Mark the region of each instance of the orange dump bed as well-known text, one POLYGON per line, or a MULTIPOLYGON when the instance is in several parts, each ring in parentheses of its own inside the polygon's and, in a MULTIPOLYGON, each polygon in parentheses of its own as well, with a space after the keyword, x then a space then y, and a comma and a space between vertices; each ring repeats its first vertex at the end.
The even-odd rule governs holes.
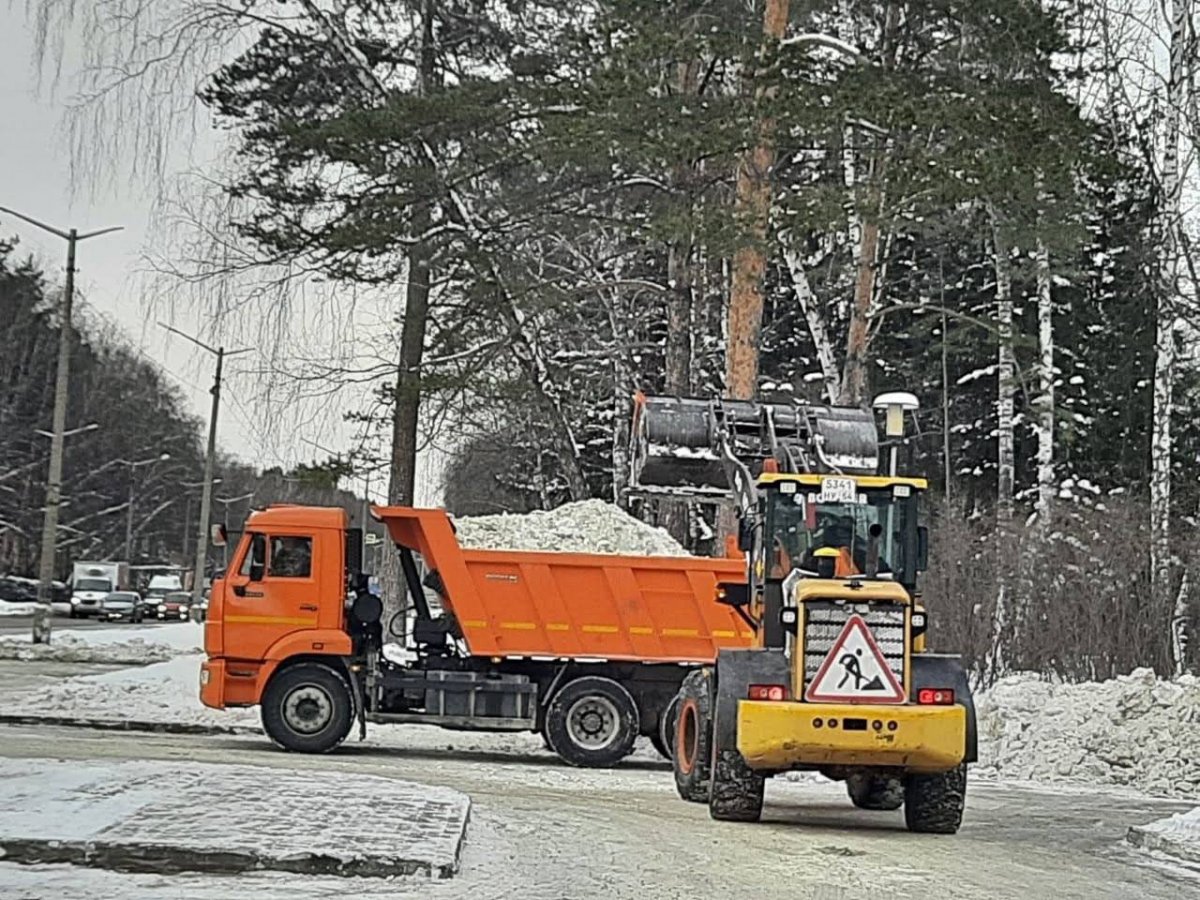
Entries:
POLYGON ((438 572, 445 589, 444 606, 455 615, 473 655, 637 660, 644 662, 707 662, 715 659, 717 647, 748 646, 753 633, 731 608, 715 602, 716 583, 745 580, 744 564, 740 560, 464 549, 459 544, 445 510, 378 506, 374 511, 396 543, 420 554, 429 568, 438 572))

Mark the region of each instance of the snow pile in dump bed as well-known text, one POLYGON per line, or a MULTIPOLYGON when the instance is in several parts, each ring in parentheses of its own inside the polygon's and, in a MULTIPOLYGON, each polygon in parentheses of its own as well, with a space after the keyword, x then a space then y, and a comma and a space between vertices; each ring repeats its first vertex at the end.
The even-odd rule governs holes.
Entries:
POLYGON ((176 624, 69 630, 53 630, 50 644, 32 644, 30 634, 0 638, 0 659, 41 660, 124 664, 137 665, 164 661, 181 654, 201 650, 203 643, 203 626, 197 623, 184 622, 176 624))
POLYGON ((981 765, 993 768, 1001 777, 1125 786, 1160 796, 1200 797, 1200 680, 1189 675, 1170 682, 1158 679, 1151 670, 1143 668, 1109 681, 1072 684, 1050 683, 1032 675, 1007 676, 977 699, 981 765))
POLYGON ((629 515, 612 504, 596 498, 567 504, 550 511, 536 511, 526 514, 468 517, 454 520, 459 539, 464 547, 479 549, 503 549, 659 556, 689 556, 688 552, 665 530, 647 524, 629 515))
POLYGON ((1193 863, 1200 863, 1200 807, 1187 812, 1177 813, 1167 818, 1158 820, 1143 826, 1135 826, 1131 828, 1127 837, 1130 843, 1147 849, 1160 851, 1193 863))
POLYGON ((145 666, 117 670, 100 674, 74 677, 38 690, 18 695, 5 701, 5 711, 10 713, 78 718, 227 726, 258 724, 257 710, 213 710, 202 705, 199 699, 199 673, 203 655, 189 654, 145 666))

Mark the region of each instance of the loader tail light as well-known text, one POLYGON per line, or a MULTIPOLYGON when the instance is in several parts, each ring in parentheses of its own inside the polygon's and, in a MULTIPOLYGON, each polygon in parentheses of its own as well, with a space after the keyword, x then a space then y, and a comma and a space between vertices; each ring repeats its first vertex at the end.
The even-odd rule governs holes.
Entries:
POLYGON ((786 699, 787 693, 783 685, 753 684, 749 686, 748 697, 751 700, 761 700, 780 701, 786 699))
POLYGON ((953 689, 943 688, 923 688, 918 691, 917 700, 918 704, 923 705, 952 705, 955 701, 955 697, 953 689))

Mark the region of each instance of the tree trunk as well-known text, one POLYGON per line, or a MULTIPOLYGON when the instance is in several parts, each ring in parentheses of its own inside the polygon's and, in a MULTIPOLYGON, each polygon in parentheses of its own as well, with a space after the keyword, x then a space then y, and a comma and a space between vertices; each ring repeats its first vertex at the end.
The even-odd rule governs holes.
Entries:
MULTIPOLYGON (((405 309, 403 319, 395 398, 392 438, 392 450, 388 497, 391 504, 410 506, 414 504, 418 424, 421 400, 421 369, 427 325, 431 268, 428 248, 418 244, 413 247, 408 256, 405 309)), ((414 234, 430 224, 429 205, 422 201, 413 212, 414 234)))
POLYGON ((859 406, 863 404, 867 387, 867 355, 870 319, 875 290, 880 229, 875 207, 879 204, 876 198, 870 215, 861 223, 860 238, 854 296, 848 326, 845 363, 838 403, 845 406, 859 406))
POLYGON ((1055 492, 1054 444, 1055 394, 1053 310, 1049 253, 1044 241, 1039 238, 1036 250, 1036 267, 1039 356, 1039 392, 1036 411, 1037 508, 1039 529, 1048 527, 1055 492))
POLYGON ((1190 9, 1188 0, 1175 0, 1172 7, 1169 73, 1165 113, 1164 151, 1161 176, 1162 204, 1160 278, 1156 324, 1150 495, 1151 545, 1150 552, 1152 598, 1157 610, 1172 610, 1170 622, 1173 670, 1180 675, 1186 669, 1187 592, 1179 591, 1171 597, 1175 574, 1170 545, 1171 509, 1172 416, 1179 321, 1181 250, 1179 239, 1181 178, 1179 160, 1179 146, 1181 107, 1185 90, 1185 55, 1190 9))
MULTIPOLYGON (((736 212, 739 225, 744 229, 745 239, 734 255, 727 342, 725 394, 734 399, 753 399, 757 393, 760 340, 764 300, 762 282, 765 269, 765 243, 770 205, 770 173, 774 159, 774 120, 764 116, 757 121, 757 144, 744 156, 737 175, 736 190, 736 212)), ((785 34, 789 13, 789 0, 765 0, 763 29, 763 57, 785 34)), ((756 88, 756 98, 764 95, 761 85, 756 88)))
POLYGON ((831 403, 837 402, 841 391, 841 380, 832 338, 829 333, 826 322, 818 306, 800 256, 794 249, 788 248, 783 253, 792 279, 793 291, 804 313, 824 378, 826 395, 831 403))

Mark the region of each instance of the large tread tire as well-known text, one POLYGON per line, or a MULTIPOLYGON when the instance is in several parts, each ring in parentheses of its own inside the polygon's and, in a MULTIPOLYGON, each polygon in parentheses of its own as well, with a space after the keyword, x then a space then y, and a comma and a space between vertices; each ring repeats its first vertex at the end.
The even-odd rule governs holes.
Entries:
POLYGON ((350 685, 344 675, 328 665, 317 663, 300 663, 284 669, 273 676, 264 692, 261 707, 264 730, 275 744, 286 751, 313 753, 325 753, 339 746, 349 734, 354 720, 354 701, 350 685), (306 710, 313 711, 309 726, 301 728, 296 725, 308 716, 306 710))
POLYGON ((672 758, 679 695, 675 694, 659 714, 658 726, 649 736, 652 744, 658 753, 669 762, 672 758))
POLYGON ((605 677, 587 676, 568 682, 553 696, 546 710, 546 740, 567 764, 582 767, 604 768, 614 766, 631 752, 640 730, 640 721, 637 706, 629 692, 618 682, 605 677))
POLYGON ((904 804, 905 790, 902 778, 865 773, 851 773, 846 780, 847 793, 850 799, 857 808, 873 811, 892 811, 900 808, 904 804))
POLYGON ((958 831, 962 821, 967 781, 967 768, 965 763, 947 771, 932 775, 910 775, 904 781, 904 811, 906 826, 911 832, 934 834, 953 834, 958 831))
POLYGON ((671 758, 677 790, 682 799, 689 802, 708 803, 711 775, 712 709, 713 675, 710 669, 697 669, 686 676, 677 695, 674 737, 671 758))
POLYGON ((714 759, 709 800, 710 815, 715 821, 756 822, 760 819, 764 800, 765 776, 751 769, 736 749, 717 747, 714 759))

